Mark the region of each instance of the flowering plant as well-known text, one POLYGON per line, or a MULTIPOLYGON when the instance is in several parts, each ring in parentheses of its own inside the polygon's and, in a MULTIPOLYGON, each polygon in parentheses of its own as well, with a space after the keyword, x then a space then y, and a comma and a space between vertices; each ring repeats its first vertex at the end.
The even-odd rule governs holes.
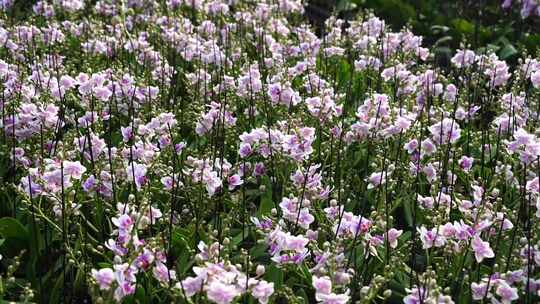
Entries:
POLYGON ((513 67, 492 52, 462 48, 454 52, 449 70, 440 68, 422 38, 407 29, 394 31, 370 12, 348 21, 330 16, 319 33, 303 19, 304 5, 298 0, 258 1, 215 0, 109 1, 54 0, 35 3, 32 16, 17 21, 9 18, 12 1, 1 1, 0 42, 1 115, 2 207, 0 253, 15 265, 6 271, 10 289, 0 288, 2 298, 45 303, 73 302, 120 303, 342 303, 401 302, 406 303, 535 302, 540 299, 540 233, 536 227, 540 218, 540 141, 537 126, 540 113, 540 59, 525 56, 513 67))

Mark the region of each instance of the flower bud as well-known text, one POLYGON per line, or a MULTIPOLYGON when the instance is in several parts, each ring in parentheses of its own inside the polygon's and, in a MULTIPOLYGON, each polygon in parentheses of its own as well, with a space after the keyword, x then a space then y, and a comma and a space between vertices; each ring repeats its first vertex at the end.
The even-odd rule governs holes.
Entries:
POLYGON ((257 276, 262 276, 265 272, 265 267, 262 265, 258 265, 256 269, 256 272, 257 276))

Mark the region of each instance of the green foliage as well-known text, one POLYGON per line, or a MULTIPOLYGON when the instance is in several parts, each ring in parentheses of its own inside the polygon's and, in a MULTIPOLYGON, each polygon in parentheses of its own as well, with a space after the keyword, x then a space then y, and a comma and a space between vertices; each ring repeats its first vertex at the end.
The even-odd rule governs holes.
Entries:
POLYGON ((475 49, 488 46, 495 50, 501 59, 513 61, 519 52, 535 53, 540 42, 540 35, 536 33, 540 25, 538 18, 522 19, 518 10, 502 10, 500 1, 468 1, 464 0, 452 1, 426 0, 340 0, 337 5, 337 12, 347 11, 358 13, 365 8, 373 10, 375 14, 383 19, 396 30, 407 26, 417 35, 424 36, 425 44, 432 47, 440 64, 448 64, 450 57, 449 50, 460 48, 463 41, 475 49))

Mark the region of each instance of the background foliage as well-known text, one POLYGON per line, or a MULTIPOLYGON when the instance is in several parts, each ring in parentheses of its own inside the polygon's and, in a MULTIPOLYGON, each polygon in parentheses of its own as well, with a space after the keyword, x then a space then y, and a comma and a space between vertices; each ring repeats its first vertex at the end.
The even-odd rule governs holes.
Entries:
POLYGON ((540 18, 530 17, 522 20, 517 6, 505 11, 501 6, 502 1, 468 0, 445 1, 435 0, 339 0, 335 1, 319 0, 312 0, 309 5, 313 8, 307 12, 318 12, 317 18, 325 15, 321 12, 334 9, 343 17, 351 17, 367 8, 383 19, 395 30, 405 27, 410 27, 415 34, 423 36, 426 45, 433 48, 441 65, 448 66, 451 55, 451 50, 460 48, 464 41, 473 49, 482 52, 484 47, 495 51, 500 58, 515 64, 519 53, 536 54, 540 41, 540 18))

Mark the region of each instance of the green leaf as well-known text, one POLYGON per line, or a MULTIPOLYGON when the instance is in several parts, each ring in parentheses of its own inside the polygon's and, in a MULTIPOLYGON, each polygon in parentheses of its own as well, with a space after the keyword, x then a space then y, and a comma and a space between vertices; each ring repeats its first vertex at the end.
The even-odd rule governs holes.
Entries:
POLYGON ((305 279, 310 286, 311 286, 312 282, 312 276, 310 272, 308 266, 307 268, 306 264, 302 263, 301 267, 300 265, 300 270, 304 279, 305 279))
POLYGON ((9 217, 5 217, 0 220, 0 234, 5 238, 14 238, 26 241, 28 240, 29 236, 28 230, 16 219, 9 217))
POLYGON ((274 207, 274 203, 272 197, 272 186, 269 179, 265 179, 265 185, 266 189, 264 194, 263 194, 261 198, 261 202, 259 207, 258 214, 260 216, 265 215, 269 215, 274 207))
POLYGON ((341 0, 337 2, 335 10, 336 10, 336 13, 344 12, 348 11, 353 10, 358 6, 354 3, 349 2, 351 1, 345 0, 341 0))
POLYGON ((433 25, 432 27, 431 25, 431 30, 436 34, 441 33, 445 33, 449 31, 449 27, 444 25, 433 25))
POLYGON ((50 298, 49 303, 60 303, 61 292, 63 288, 63 275, 59 275, 50 294, 50 298))
POLYGON ((295 293, 298 296, 302 299, 303 299, 303 303, 309 303, 309 298, 304 288, 298 288, 295 293))
POLYGON ((172 239, 172 246, 174 251, 179 255, 181 250, 186 250, 190 248, 189 241, 190 237, 183 234, 181 230, 179 229, 178 229, 173 232, 172 239))
POLYGON ((434 46, 438 46, 443 44, 452 42, 453 38, 452 36, 445 36, 443 37, 442 37, 435 42, 434 46))
POLYGON ((244 236, 242 232, 242 231, 233 237, 232 241, 232 245, 236 246, 240 244, 240 243, 245 239, 243 238, 248 236, 247 232, 244 236))
MULTIPOLYGON (((392 279, 388 284, 389 289, 392 290, 392 299, 395 299, 397 303, 401 299, 406 296, 404 288, 404 286, 407 286, 408 282, 405 280, 396 280, 392 279)), ((405 275, 401 273, 402 278, 405 275)))
POLYGON ((474 25, 470 22, 464 19, 454 19, 452 22, 452 24, 458 33, 463 34, 472 34, 474 31, 474 25))
POLYGON ((146 299, 145 289, 142 287, 138 287, 135 294, 134 298, 135 298, 137 302, 142 303, 147 303, 147 297, 146 299))
POLYGON ((192 238, 189 234, 189 230, 183 229, 176 229, 173 234, 172 239, 172 244, 173 254, 176 258, 177 266, 181 268, 177 269, 180 274, 184 274, 190 267, 189 261, 192 256, 190 249, 191 248, 190 241, 192 238))
POLYGON ((403 199, 403 203, 404 215, 406 221, 409 226, 412 226, 412 214, 411 205, 408 199, 403 199))
POLYGON ((97 265, 100 269, 103 268, 112 268, 112 265, 110 263, 102 262, 98 262, 97 265))
POLYGON ((499 57, 504 60, 505 59, 507 59, 517 54, 518 52, 515 47, 511 44, 506 44, 503 48, 499 53, 499 57))
POLYGON ((250 254, 255 260, 263 257, 268 255, 267 252, 268 245, 264 244, 258 244, 251 248, 250 253, 250 254))
POLYGON ((72 284, 74 285, 73 287, 75 291, 84 292, 84 286, 85 272, 81 269, 77 269, 77 270, 74 283, 72 284))
POLYGON ((526 36, 524 39, 524 43, 529 51, 531 52, 535 52, 537 48, 538 45, 540 45, 540 34, 533 34, 526 36))
POLYGON ((264 277, 267 281, 275 283, 274 284, 275 289, 279 289, 283 283, 284 277, 283 271, 275 266, 276 265, 270 265, 270 266, 266 268, 266 271, 264 277))

